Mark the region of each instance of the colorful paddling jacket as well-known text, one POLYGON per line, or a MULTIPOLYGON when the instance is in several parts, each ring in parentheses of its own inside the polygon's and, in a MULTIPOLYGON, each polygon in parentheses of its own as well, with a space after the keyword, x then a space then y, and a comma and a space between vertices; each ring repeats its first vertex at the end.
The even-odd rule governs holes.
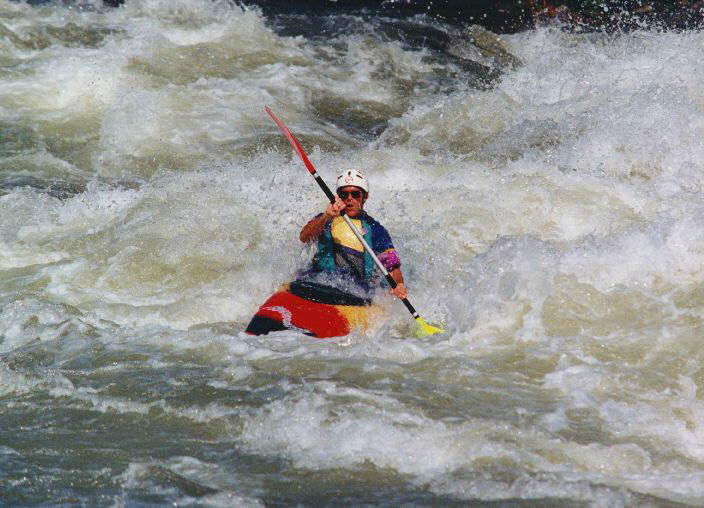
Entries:
MULTIPOLYGON (((376 277, 374 262, 342 217, 338 216, 326 224, 324 229, 318 237, 318 250, 313 260, 311 270, 351 276, 360 285, 368 289, 376 277)), ((393 245, 390 235, 384 227, 363 211, 359 219, 351 219, 382 263, 389 272, 401 265, 400 260, 393 245)))

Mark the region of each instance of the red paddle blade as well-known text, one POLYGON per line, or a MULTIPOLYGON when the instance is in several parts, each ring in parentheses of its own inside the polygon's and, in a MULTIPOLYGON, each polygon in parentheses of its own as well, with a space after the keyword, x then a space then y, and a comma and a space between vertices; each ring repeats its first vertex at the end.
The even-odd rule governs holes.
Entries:
POLYGON ((264 108, 267 113, 277 125, 285 136, 289 141, 292 147, 302 160, 311 174, 315 176, 316 170, 302 147, 295 137, 282 121, 275 115, 271 109, 268 106, 264 108))

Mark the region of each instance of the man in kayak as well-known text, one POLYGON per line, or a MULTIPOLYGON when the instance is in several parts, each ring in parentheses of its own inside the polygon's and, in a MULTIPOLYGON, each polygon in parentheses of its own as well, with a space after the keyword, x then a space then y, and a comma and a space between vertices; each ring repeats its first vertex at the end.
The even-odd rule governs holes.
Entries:
POLYGON ((327 274, 336 276, 340 281, 348 281, 365 291, 370 292, 378 275, 373 260, 340 215, 343 210, 361 232, 365 239, 398 285, 388 292, 401 299, 407 298, 407 292, 400 267, 400 261, 387 230, 364 211, 364 206, 369 194, 369 187, 365 175, 357 170, 344 170, 337 178, 337 198, 335 202, 328 204, 324 213, 313 218, 301 229, 300 240, 305 243, 318 240, 318 250, 306 274, 327 274))

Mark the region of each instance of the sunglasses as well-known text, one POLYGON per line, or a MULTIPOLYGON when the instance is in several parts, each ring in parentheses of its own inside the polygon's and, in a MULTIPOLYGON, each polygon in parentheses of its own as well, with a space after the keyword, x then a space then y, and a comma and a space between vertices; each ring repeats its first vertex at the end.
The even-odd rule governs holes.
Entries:
POLYGON ((362 192, 358 190, 352 191, 345 191, 339 190, 338 189, 337 194, 342 200, 346 199, 350 194, 352 198, 356 199, 360 199, 362 195, 362 192))

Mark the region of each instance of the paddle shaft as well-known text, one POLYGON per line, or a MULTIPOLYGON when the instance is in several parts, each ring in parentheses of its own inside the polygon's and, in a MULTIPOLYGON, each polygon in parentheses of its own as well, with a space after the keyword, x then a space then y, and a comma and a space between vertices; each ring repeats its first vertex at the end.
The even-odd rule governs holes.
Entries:
MULTIPOLYGON (((264 107, 267 113, 277 125, 288 140, 294 150, 302 160, 311 174, 332 204, 336 201, 336 197, 317 172, 299 142, 286 126, 273 112, 270 108, 264 107)), ((343 210, 340 214, 369 254, 392 288, 397 287, 397 282, 392 277, 358 230, 343 210)), ((422 320, 417 312, 407 298, 403 298, 402 301, 413 317, 417 320, 422 320)))

